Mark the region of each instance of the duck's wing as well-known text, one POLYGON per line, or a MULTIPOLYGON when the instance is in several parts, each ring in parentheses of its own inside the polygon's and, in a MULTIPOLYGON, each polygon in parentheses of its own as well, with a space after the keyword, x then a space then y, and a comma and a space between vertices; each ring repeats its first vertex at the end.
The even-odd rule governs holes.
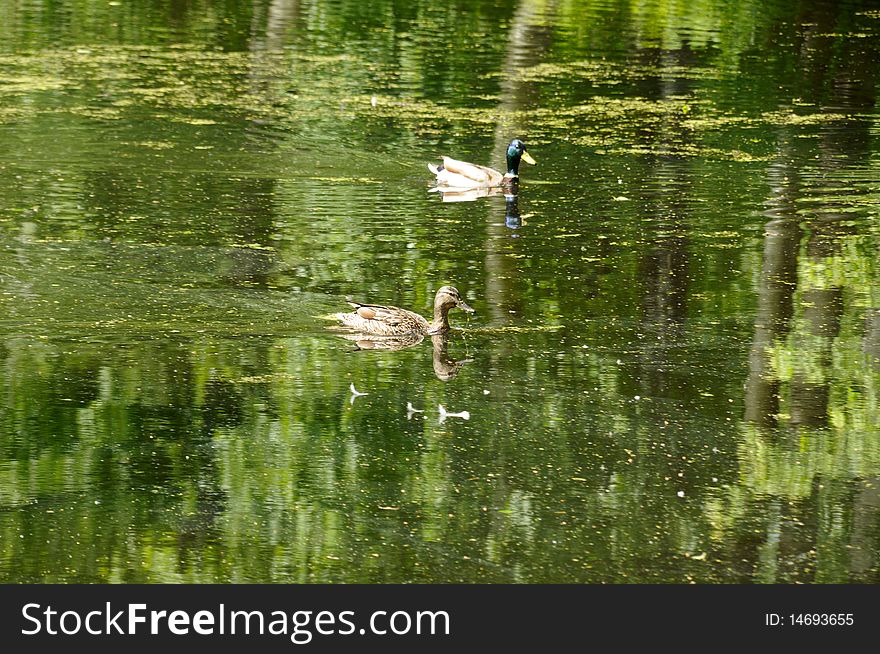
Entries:
POLYGON ((443 167, 451 173, 460 175, 478 182, 482 185, 493 186, 499 184, 503 178, 503 174, 491 168, 485 166, 457 160, 444 156, 443 159, 443 167))
POLYGON ((446 189, 452 189, 465 191, 473 189, 488 188, 488 184, 483 182, 479 182, 465 176, 453 173, 443 168, 436 169, 436 180, 437 188, 446 189))
POLYGON ((346 326, 356 331, 381 335, 384 331, 390 334, 398 334, 402 331, 415 331, 428 328, 428 321, 419 314, 393 306, 367 304, 355 302, 348 302, 356 309, 352 312, 335 314, 337 318, 346 326))
POLYGON ((444 156, 442 165, 438 167, 429 164, 429 169, 436 175, 438 185, 465 189, 479 187, 489 187, 499 185, 504 176, 499 172, 487 167, 457 160, 444 156))

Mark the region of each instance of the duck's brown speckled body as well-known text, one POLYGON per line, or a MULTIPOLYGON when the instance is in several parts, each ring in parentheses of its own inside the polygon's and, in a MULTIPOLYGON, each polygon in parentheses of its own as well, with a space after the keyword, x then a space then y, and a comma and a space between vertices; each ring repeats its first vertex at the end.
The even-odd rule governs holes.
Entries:
POLYGON ((378 336, 396 337, 413 334, 429 335, 446 333, 449 329, 448 313, 451 308, 457 307, 469 312, 475 311, 462 300, 458 290, 451 286, 444 286, 438 290, 435 297, 433 318, 430 322, 417 313, 397 307, 391 306, 349 302, 355 308, 353 312, 333 314, 343 326, 357 333, 378 336))

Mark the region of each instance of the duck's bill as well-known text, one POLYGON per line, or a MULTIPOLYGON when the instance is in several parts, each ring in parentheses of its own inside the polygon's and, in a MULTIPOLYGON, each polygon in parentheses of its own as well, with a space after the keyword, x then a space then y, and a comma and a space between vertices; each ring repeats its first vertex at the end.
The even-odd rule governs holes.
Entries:
POLYGON ((474 309, 463 301, 460 300, 457 306, 461 309, 469 313, 475 313, 475 309, 474 309))
POLYGON ((522 160, 529 164, 534 165, 536 165, 537 162, 535 160, 527 151, 523 151, 522 156, 521 155, 522 160))

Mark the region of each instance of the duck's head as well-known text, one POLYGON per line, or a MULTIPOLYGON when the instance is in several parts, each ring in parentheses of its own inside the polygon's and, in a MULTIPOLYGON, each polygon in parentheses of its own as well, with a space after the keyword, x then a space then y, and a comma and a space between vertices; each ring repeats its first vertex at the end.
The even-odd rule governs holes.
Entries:
POLYGON ((475 313, 474 309, 464 302, 460 295, 459 291, 453 286, 443 286, 436 293, 434 305, 436 309, 444 309, 447 311, 453 307, 457 307, 469 313, 475 313))
POLYGON ((532 165, 536 165, 536 162, 527 151, 524 143, 519 139, 515 139, 510 142, 508 147, 506 156, 507 160, 507 177, 518 177, 519 164, 521 160, 532 165))

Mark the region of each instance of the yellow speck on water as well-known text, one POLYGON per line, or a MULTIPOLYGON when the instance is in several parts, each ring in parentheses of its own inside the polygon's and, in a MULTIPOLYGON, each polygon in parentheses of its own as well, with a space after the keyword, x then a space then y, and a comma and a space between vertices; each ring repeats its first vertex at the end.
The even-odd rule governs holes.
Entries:
POLYGON ((217 121, 210 119, 186 118, 173 118, 174 122, 178 122, 193 125, 213 125, 217 124, 217 121))

